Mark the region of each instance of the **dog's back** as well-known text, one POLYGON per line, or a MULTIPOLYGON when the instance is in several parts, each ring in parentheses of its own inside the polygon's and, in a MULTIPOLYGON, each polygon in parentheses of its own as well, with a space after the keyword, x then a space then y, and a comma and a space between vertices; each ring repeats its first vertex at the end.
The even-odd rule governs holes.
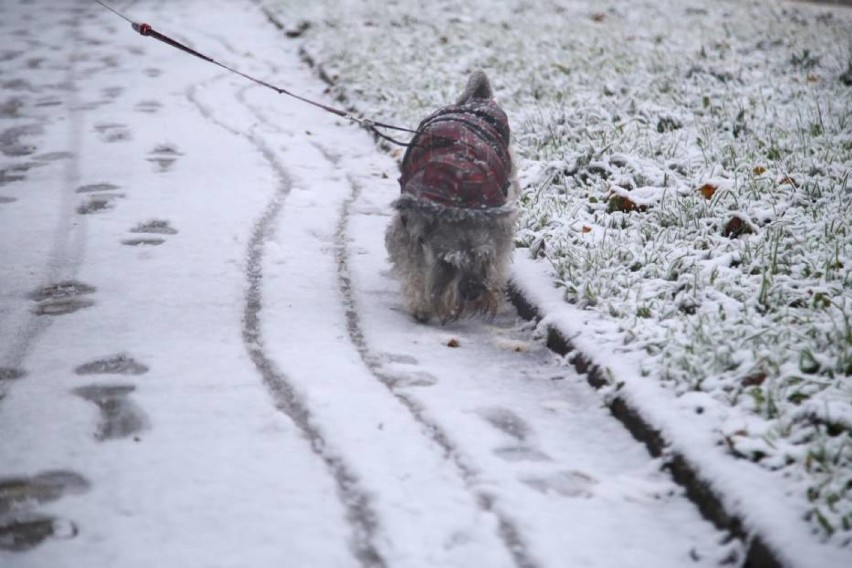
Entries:
POLYGON ((512 174, 512 163, 509 148, 510 133, 506 113, 493 101, 491 86, 484 72, 478 71, 472 74, 463 93, 456 103, 440 109, 422 121, 403 159, 400 183, 403 195, 422 201, 466 209, 486 209, 504 206, 508 200, 512 174))

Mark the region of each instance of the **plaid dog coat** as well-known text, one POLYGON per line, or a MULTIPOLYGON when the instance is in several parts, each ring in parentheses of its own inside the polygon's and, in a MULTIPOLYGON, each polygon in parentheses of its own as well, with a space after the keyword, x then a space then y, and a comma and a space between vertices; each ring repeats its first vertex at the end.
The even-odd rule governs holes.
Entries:
POLYGON ((504 206, 507 201, 512 167, 509 146, 510 132, 506 115, 492 99, 473 99, 463 103, 447 106, 430 115, 421 122, 404 156, 399 180, 403 196, 440 205, 466 209, 489 209, 504 206))

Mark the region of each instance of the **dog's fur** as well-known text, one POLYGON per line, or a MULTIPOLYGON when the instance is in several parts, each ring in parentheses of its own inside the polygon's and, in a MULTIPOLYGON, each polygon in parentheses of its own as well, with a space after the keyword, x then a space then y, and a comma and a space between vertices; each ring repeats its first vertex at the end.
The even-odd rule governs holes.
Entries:
MULTIPOLYGON (((396 212, 386 232, 385 243, 395 272, 401 279, 404 298, 412 315, 422 323, 434 317, 443 323, 478 314, 494 315, 502 303, 513 244, 516 221, 517 184, 513 160, 506 203, 498 207, 456 207, 404 194, 394 204, 396 212)), ((472 74, 463 93, 456 104, 462 104, 478 99, 493 99, 492 89, 485 73, 478 71, 472 74)))

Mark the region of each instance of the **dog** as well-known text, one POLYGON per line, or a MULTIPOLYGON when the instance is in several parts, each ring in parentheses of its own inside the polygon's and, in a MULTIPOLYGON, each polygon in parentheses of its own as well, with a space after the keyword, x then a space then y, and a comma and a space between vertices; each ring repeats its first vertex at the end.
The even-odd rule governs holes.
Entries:
POLYGON ((401 196, 392 204, 395 211, 385 235, 385 242, 394 273, 400 278, 403 296, 410 312, 417 321, 426 322, 433 318, 445 323, 476 315, 495 315, 502 302, 513 248, 517 213, 518 186, 513 157, 510 150, 510 131, 506 114, 494 101, 491 85, 484 71, 475 71, 470 76, 463 92, 457 101, 434 112, 420 123, 403 157, 400 178, 401 196))

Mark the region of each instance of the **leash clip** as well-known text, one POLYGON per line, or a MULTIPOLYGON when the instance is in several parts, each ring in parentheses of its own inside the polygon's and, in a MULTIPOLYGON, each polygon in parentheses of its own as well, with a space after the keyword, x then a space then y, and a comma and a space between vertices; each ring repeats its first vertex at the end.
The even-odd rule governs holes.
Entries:
POLYGON ((142 23, 138 24, 134 22, 131 22, 131 25, 134 31, 138 32, 141 36, 149 36, 152 29, 150 25, 146 23, 142 23))

